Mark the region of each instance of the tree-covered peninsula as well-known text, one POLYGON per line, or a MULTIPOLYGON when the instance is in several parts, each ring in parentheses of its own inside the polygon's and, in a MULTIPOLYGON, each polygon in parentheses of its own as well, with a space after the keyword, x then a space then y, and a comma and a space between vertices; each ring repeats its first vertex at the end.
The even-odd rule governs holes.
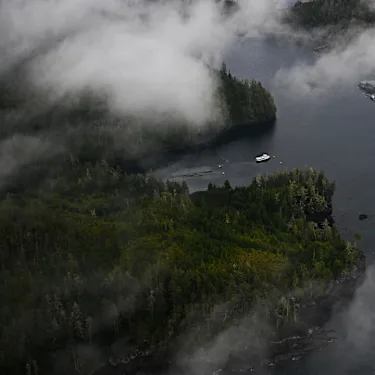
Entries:
POLYGON ((274 99, 268 90, 265 89, 259 81, 253 80, 250 81, 237 78, 228 69, 224 62, 219 70, 211 70, 212 77, 219 84, 215 93, 215 99, 217 110, 217 120, 204 125, 198 129, 187 124, 180 124, 176 126, 172 123, 160 132, 160 127, 155 131, 155 127, 147 129, 145 138, 151 139, 154 143, 156 139, 159 144, 158 149, 160 150, 177 151, 194 146, 202 146, 215 143, 216 139, 224 133, 238 127, 248 126, 249 127, 262 124, 265 126, 275 121, 277 111, 274 99))
POLYGON ((328 180, 322 172, 312 169, 279 172, 270 176, 257 177, 250 186, 233 188, 228 181, 221 187, 209 185, 208 190, 189 195, 186 184, 156 181, 151 175, 133 175, 111 168, 105 161, 89 164, 72 157, 59 168, 54 169, 49 179, 35 189, 26 185, 16 191, 5 191, 0 202, 0 292, 2 302, 0 308, 0 370, 2 374, 23 375, 90 374, 108 360, 127 362, 141 352, 153 353, 178 344, 180 337, 189 332, 188 351, 257 310, 274 338, 285 335, 284 329, 306 331, 309 327, 300 313, 305 302, 326 294, 329 283, 351 269, 358 255, 356 246, 342 240, 336 227, 329 224, 334 183, 328 180))
POLYGON ((122 166, 128 161, 136 161, 150 155, 166 151, 178 151, 194 146, 208 144, 215 141, 216 137, 239 125, 252 125, 273 122, 276 118, 276 107, 272 96, 259 82, 243 80, 234 77, 224 65, 218 70, 207 67, 217 87, 214 93, 214 100, 216 112, 215 119, 207 124, 190 124, 172 116, 148 116, 144 118, 133 116, 116 116, 110 109, 106 100, 95 93, 88 92, 74 99, 70 98, 67 102, 63 101, 52 106, 43 107, 43 98, 36 95, 28 95, 22 84, 15 84, 16 78, 0 82, 0 120, 4 125, 0 132, 0 139, 4 139, 16 132, 29 135, 34 135, 58 144, 83 160, 92 161, 102 158, 114 165, 121 160, 122 166))
POLYGON ((259 123, 264 123, 276 120, 276 114, 277 110, 272 96, 262 85, 259 81, 251 80, 241 80, 232 75, 224 63, 218 73, 220 78, 219 95, 224 106, 227 110, 226 123, 230 126, 259 123))

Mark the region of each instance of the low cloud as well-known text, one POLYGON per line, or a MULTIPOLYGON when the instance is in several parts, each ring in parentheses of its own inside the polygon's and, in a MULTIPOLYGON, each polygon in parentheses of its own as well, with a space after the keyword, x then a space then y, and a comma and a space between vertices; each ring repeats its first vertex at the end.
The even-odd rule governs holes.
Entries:
POLYGON ((0 50, 4 57, 0 63, 0 74, 16 64, 23 64, 29 82, 52 101, 57 101, 64 97, 87 90, 102 94, 108 99, 112 110, 120 114, 145 115, 169 114, 194 124, 201 124, 216 117, 213 93, 216 87, 207 65, 218 67, 224 54, 235 40, 239 31, 248 35, 254 35, 266 29, 275 29, 277 22, 272 11, 275 7, 274 1, 240 1, 241 11, 228 18, 223 17, 222 2, 217 3, 210 0, 200 0, 187 3, 176 1, 160 1, 156 2, 111 0, 105 2, 97 0, 8 0, 0 3, 0 50))
POLYGON ((56 155, 62 148, 54 146, 49 142, 37 137, 16 134, 9 138, 8 138, 0 143, 0 186, 8 182, 10 177, 17 173, 22 167, 38 160, 46 158, 48 156, 56 155))
POLYGON ((372 266, 367 269, 365 280, 362 285, 356 290, 354 298, 344 310, 337 311, 328 327, 333 328, 338 339, 335 343, 326 348, 322 352, 313 353, 308 357, 306 365, 311 369, 323 374, 337 375, 353 373, 371 373, 374 365, 373 355, 375 348, 375 344, 373 339, 375 332, 375 301, 374 297, 375 289, 375 268, 372 266))
MULTIPOLYGON (((220 117, 214 97, 217 84, 209 67, 219 67, 225 54, 240 34, 254 37, 268 30, 275 30, 279 27, 273 0, 251 2, 240 0, 241 11, 224 17, 223 1, 217 2, 210 0, 183 1, 79 0, 0 0, 0 79, 7 79, 7 85, 19 95, 28 95, 23 107, 15 110, 0 110, 2 125, 7 132, 2 136, 12 137, 0 145, 2 160, 6 160, 7 166, 1 176, 10 176, 19 166, 34 160, 20 155, 17 159, 7 151, 8 145, 20 140, 20 136, 11 136, 20 131, 30 134, 32 118, 42 114, 57 103, 74 104, 78 94, 90 92, 106 99, 110 110, 116 117, 144 117, 156 126, 161 126, 165 118, 174 119, 176 123, 199 127, 210 121, 220 124, 220 117)), ((58 112, 51 116, 50 132, 57 133, 69 126, 68 120, 59 119, 58 112)), ((134 130, 128 129, 115 141, 126 147, 131 140, 125 139, 134 130)), ((44 146, 39 146, 32 153, 47 156, 44 146)))
POLYGON ((204 342, 201 342, 208 326, 218 324, 218 315, 223 315, 223 311, 218 311, 215 309, 212 318, 207 320, 207 327, 199 327, 193 332, 181 338, 184 345, 176 357, 178 366, 184 369, 184 373, 195 374, 210 374, 219 373, 233 357, 239 366, 250 366, 254 359, 262 359, 266 357, 269 343, 272 333, 270 325, 265 320, 261 313, 255 309, 245 317, 219 333, 211 339, 204 342), (192 353, 190 346, 196 347, 192 353), (199 341, 202 343, 197 347, 199 341))
POLYGON ((374 64, 375 58, 375 47, 374 43, 375 33, 375 28, 371 28, 364 31, 360 31, 353 29, 345 36, 349 39, 336 41, 337 45, 328 52, 324 52, 313 61, 305 62, 298 62, 291 67, 279 69, 275 77, 275 85, 285 90, 294 97, 302 96, 317 97, 328 93, 335 88, 355 85, 362 79, 375 78, 374 64))
POLYGON ((348 348, 348 353, 351 353, 350 360, 358 365, 363 361, 364 363, 369 360, 369 356, 374 352, 375 346, 374 348, 375 320, 375 300, 374 296, 375 290, 375 269, 373 265, 367 271, 364 283, 357 289, 355 297, 349 308, 345 318, 345 324, 346 338, 345 343, 348 348))

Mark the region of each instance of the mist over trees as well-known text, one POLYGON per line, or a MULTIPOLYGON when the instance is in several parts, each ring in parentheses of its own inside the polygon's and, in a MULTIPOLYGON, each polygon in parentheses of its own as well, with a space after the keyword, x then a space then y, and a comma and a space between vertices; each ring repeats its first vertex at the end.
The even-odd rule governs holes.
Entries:
POLYGON ((115 115, 108 106, 105 97, 91 91, 65 98, 51 106, 22 76, 22 66, 2 77, 0 96, 1 135, 0 210, 0 230, 1 294, 3 298, 0 316, 0 368, 4 373, 21 374, 79 373, 89 374, 109 358, 118 358, 139 350, 151 352, 168 345, 191 326, 190 313, 197 307, 198 325, 215 303, 228 298, 231 292, 223 286, 233 276, 225 263, 216 272, 210 259, 222 251, 218 241, 210 239, 209 231, 221 230, 220 225, 199 233, 194 232, 197 225, 212 216, 191 200, 185 184, 159 182, 148 175, 126 174, 128 160, 136 159, 146 153, 177 149, 209 140, 218 133, 238 125, 251 125, 275 120, 276 108, 271 94, 258 82, 237 79, 223 65, 220 71, 210 69, 213 81, 218 83, 214 99, 217 103, 218 121, 197 128, 173 116, 157 118, 115 115), (196 244, 201 241, 207 252, 204 260, 196 244), (87 354, 98 350, 100 361, 96 362, 87 354), (190 287, 186 300, 180 289, 190 287), (118 350, 113 349, 122 339, 127 341, 118 350), (207 286, 201 285, 200 278, 208 281, 207 286), (209 281, 211 272, 220 273, 209 281), (189 253, 187 261, 183 260, 185 251, 189 253), (219 247, 210 255, 211 247, 219 247), (200 305, 207 296, 207 304, 200 305))
POLYGON ((308 326, 298 314, 303 301, 324 295, 330 282, 352 268, 358 253, 356 248, 341 239, 336 227, 328 222, 334 186, 321 172, 312 169, 281 172, 272 176, 258 177, 249 187, 233 188, 228 180, 223 187, 209 185, 207 191, 189 195, 186 184, 156 181, 150 174, 126 174, 126 161, 154 150, 172 150, 209 140, 214 134, 239 125, 251 126, 276 120, 276 108, 272 95, 258 82, 237 79, 224 64, 219 71, 210 70, 219 83, 215 95, 221 123, 208 124, 200 129, 177 122, 175 117, 156 119, 114 116, 106 104, 106 99, 91 92, 48 106, 36 95, 23 95, 22 85, 2 85, 0 113, 4 122, 1 147, 3 166, 0 175, 1 200, 0 205, 0 292, 2 299, 0 318, 0 369, 6 374, 91 374, 107 362, 129 362, 138 356, 173 350, 188 331, 191 336, 186 351, 190 351, 257 309, 274 337, 282 336, 285 329, 306 330, 308 326))
POLYGON ((264 319, 277 334, 286 323, 299 323, 298 306, 303 300, 323 294, 329 282, 351 267, 358 251, 341 239, 337 229, 325 219, 320 226, 310 220, 320 214, 329 215, 334 185, 320 172, 312 169, 281 172, 267 177, 257 177, 249 187, 232 188, 228 181, 221 187, 210 185, 207 191, 189 195, 185 184, 157 181, 149 175, 128 175, 111 167, 104 161, 90 164, 71 157, 38 189, 25 188, 23 192, 8 194, 0 203, 0 250, 1 306, 0 366, 2 373, 23 374, 89 374, 109 359, 126 361, 140 353, 152 353, 175 344, 183 332, 197 332, 191 345, 195 347, 230 325, 232 321, 246 315, 256 306, 264 306, 264 319), (226 308, 212 320, 213 310, 223 302, 226 308), (311 281, 320 287, 311 289, 311 281))
POLYGON ((361 0, 312 0, 314 1, 302 2, 298 2, 291 7, 287 15, 287 20, 295 25, 306 28, 310 28, 335 25, 344 29, 351 25, 373 25, 375 22, 375 12, 371 7, 369 2, 361 0))
MULTIPOLYGON (((225 131, 239 125, 252 125, 276 120, 276 108, 272 95, 258 82, 241 80, 235 77, 229 72, 224 64, 219 72, 210 68, 211 79, 219 84, 214 96, 216 116, 216 120, 198 127, 171 115, 139 116, 130 115, 126 116, 117 115, 110 110, 104 97, 89 91, 81 95, 67 98, 52 106, 45 104, 41 95, 28 93, 26 84, 23 92, 21 82, 14 81, 9 77, 3 82, 0 98, 0 115, 3 126, 1 130, 1 138, 12 144, 20 143, 22 138, 25 145, 20 152, 26 154, 25 159, 29 158, 28 145, 37 141, 29 137, 36 137, 41 144, 53 145, 54 153, 50 149, 41 163, 49 167, 48 158, 51 159, 51 165, 60 161, 62 155, 72 154, 84 161, 94 162, 105 158, 112 166, 121 165, 124 170, 138 170, 138 160, 152 153, 173 152, 209 142, 225 131), (18 133, 18 138, 14 140, 13 135, 18 133)), ((32 179, 30 165, 25 169, 20 166, 23 178, 32 179)), ((40 164, 37 169, 40 174, 42 169, 40 164)), ((14 156, 17 161, 21 158, 14 156)))
MULTIPOLYGON (((115 115, 106 104, 107 97, 89 90, 81 95, 65 98, 51 106, 17 74, 6 76, 0 87, 1 157, 0 174, 0 373, 16 375, 91 374, 105 363, 129 362, 141 355, 173 351, 187 332, 190 338, 185 350, 191 353, 197 347, 257 310, 273 338, 282 337, 287 332, 305 332, 309 327, 299 312, 303 304, 325 294, 332 281, 351 271, 358 256, 358 248, 342 239, 335 225, 329 221, 335 185, 320 171, 312 169, 286 171, 256 178, 250 186, 234 188, 227 180, 223 186, 209 185, 207 191, 189 194, 186 183, 157 181, 151 174, 125 173, 132 169, 128 162, 153 152, 172 151, 211 140, 217 134, 236 126, 272 122, 276 117, 276 108, 272 95, 258 82, 237 79, 224 64, 219 71, 211 69, 212 77, 218 84, 215 94, 217 117, 199 127, 171 114, 159 118, 115 115)), ((331 11, 318 22, 330 22, 331 11)))

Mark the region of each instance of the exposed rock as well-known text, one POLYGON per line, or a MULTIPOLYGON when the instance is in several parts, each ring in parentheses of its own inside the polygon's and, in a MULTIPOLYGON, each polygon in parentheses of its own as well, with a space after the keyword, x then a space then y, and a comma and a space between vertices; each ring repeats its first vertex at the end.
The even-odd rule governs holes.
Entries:
MULTIPOLYGON (((335 342, 334 330, 324 330, 323 326, 330 320, 332 310, 338 306, 344 306, 350 301, 359 285, 363 282, 366 268, 366 257, 360 250, 358 258, 350 271, 343 272, 340 278, 330 283, 324 295, 317 298, 312 297, 308 300, 302 302, 299 314, 299 320, 296 324, 298 329, 294 335, 270 342, 267 356, 261 358, 257 355, 245 351, 229 355, 229 359, 223 369, 217 369, 216 373, 227 374, 235 372, 255 372, 264 367, 275 367, 289 361, 298 361, 312 351, 318 351, 335 342)), ((156 351, 156 355, 139 355, 129 362, 121 361, 106 365, 92 375, 136 375, 140 372, 150 374, 161 374, 173 368, 173 373, 177 374, 182 373, 182 369, 167 360, 169 353, 156 351)))

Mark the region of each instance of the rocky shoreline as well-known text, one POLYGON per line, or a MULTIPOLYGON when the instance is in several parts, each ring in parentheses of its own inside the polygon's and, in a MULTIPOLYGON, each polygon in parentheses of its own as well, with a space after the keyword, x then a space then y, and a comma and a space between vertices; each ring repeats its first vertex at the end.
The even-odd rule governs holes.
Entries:
POLYGON ((337 338, 333 330, 323 328, 332 316, 334 312, 340 311, 348 305, 353 297, 357 288, 361 285, 365 278, 366 266, 366 258, 363 252, 359 252, 359 256, 353 267, 352 272, 346 272, 337 280, 330 283, 325 295, 315 300, 308 301, 301 306, 300 319, 302 321, 310 327, 307 334, 303 335, 290 337, 280 340, 271 342, 268 359, 262 360, 261 367, 265 366, 270 367, 281 365, 286 361, 298 361, 309 353, 315 351, 320 351, 325 347, 335 342, 337 338))
MULTIPOLYGON (((276 368, 283 365, 289 361, 297 361, 314 351, 319 351, 336 341, 335 331, 323 328, 331 319, 333 313, 342 310, 352 299, 357 288, 364 280, 366 268, 366 258, 363 252, 359 252, 359 256, 350 272, 343 273, 341 277, 329 284, 324 295, 317 298, 309 298, 301 303, 298 321, 308 328, 304 334, 295 334, 270 342, 267 354, 261 358, 252 358, 251 353, 243 352, 229 355, 229 359, 223 368, 217 368, 212 374, 240 372, 251 372, 255 374, 265 368, 276 368)), ((152 350, 147 350, 143 352, 137 351, 127 360, 110 361, 99 370, 92 373, 92 375, 120 375, 151 374, 158 374, 172 372, 176 374, 184 372, 176 364, 166 360, 169 356, 168 351, 158 351, 157 354, 151 354, 152 350)))
POLYGON ((326 291, 325 295, 315 299, 313 298, 302 303, 299 315, 299 322, 309 327, 306 334, 294 335, 270 342, 267 355, 263 358, 251 358, 251 354, 244 352, 231 355, 224 369, 215 370, 214 375, 241 372, 250 372, 254 374, 268 368, 277 368, 284 365, 290 361, 298 361, 305 357, 311 352, 324 350, 325 347, 334 343, 337 339, 336 332, 331 329, 326 329, 325 326, 330 320, 334 313, 340 311, 348 305, 352 299, 356 290, 364 280, 366 268, 366 258, 363 252, 359 252, 359 256, 353 267, 352 272, 346 272, 337 280, 331 282, 326 291))

